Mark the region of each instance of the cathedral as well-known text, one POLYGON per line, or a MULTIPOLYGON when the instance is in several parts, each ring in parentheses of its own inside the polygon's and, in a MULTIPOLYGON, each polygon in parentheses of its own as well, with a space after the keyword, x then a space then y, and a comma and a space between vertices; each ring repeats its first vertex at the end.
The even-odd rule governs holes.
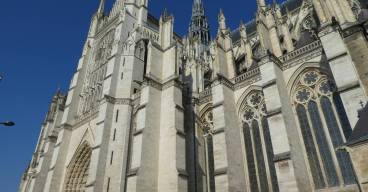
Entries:
MULTIPOLYGON (((210 1, 194 0, 187 36, 182 37, 174 32, 174 16, 164 11, 158 19, 148 12, 149 0, 116 0, 110 11, 105 10, 105 0, 100 0, 97 10, 93 15, 81 56, 67 93, 57 92, 53 98, 41 130, 33 158, 20 181, 19 192, 353 192, 368 191, 368 157, 357 162, 346 148, 358 119, 358 111, 368 99, 368 12, 366 0, 286 0, 280 4, 275 1, 254 0, 248 4, 256 4, 257 11, 252 21, 240 22, 237 29, 229 29, 226 23, 226 14, 220 10, 218 16, 218 29, 212 38, 204 5, 210 1)), ((361 155, 368 154, 368 145, 360 145, 361 155)))

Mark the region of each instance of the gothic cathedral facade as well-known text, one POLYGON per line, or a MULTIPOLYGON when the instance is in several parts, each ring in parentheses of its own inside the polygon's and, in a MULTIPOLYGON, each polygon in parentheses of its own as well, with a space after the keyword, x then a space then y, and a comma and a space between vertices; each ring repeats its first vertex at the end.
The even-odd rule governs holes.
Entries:
POLYGON ((240 192, 265 192, 360 191, 363 187, 358 185, 350 155, 338 149, 345 144, 358 120, 357 113, 361 102, 367 102, 368 84, 368 11, 363 0, 287 0, 281 4, 257 0, 258 9, 255 18, 232 31, 227 27, 225 15, 221 10, 218 16, 218 29, 216 37, 211 38, 209 25, 202 0, 194 0, 192 16, 187 37, 181 37, 174 32, 174 17, 165 11, 158 20, 148 12, 148 0, 116 0, 108 14, 104 9, 105 0, 101 0, 98 9, 93 16, 83 51, 67 94, 59 92, 54 96, 48 113, 42 127, 38 143, 30 164, 23 176, 20 186, 20 192, 240 192))

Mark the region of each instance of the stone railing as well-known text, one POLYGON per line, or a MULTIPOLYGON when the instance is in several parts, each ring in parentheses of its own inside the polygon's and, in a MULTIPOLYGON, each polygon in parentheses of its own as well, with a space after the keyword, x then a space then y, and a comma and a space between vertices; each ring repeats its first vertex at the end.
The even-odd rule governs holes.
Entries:
POLYGON ((295 50, 283 56, 279 57, 279 59, 281 62, 285 62, 298 57, 303 54, 307 53, 318 48, 322 46, 321 42, 318 40, 317 40, 305 46, 295 50))
POLYGON ((203 91, 204 92, 199 93, 199 98, 203 98, 209 96, 213 95, 212 94, 212 90, 211 89, 207 89, 203 91))
POLYGON ((199 93, 199 97, 198 104, 201 105, 205 103, 211 102, 212 100, 212 89, 207 89, 203 91, 204 92, 199 93))
POLYGON ((243 74, 234 78, 233 80, 235 84, 239 83, 245 80, 247 80, 259 74, 260 74, 260 69, 258 68, 256 68, 243 74))
POLYGON ((144 38, 153 40, 156 43, 158 43, 159 39, 159 34, 157 32, 150 28, 146 26, 141 26, 137 28, 136 31, 141 34, 142 37, 144 38))

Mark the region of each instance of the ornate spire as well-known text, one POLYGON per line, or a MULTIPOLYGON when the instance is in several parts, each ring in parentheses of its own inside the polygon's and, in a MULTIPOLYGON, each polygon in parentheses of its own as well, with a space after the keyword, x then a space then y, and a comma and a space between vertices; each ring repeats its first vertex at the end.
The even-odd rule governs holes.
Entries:
POLYGON ((192 16, 189 28, 189 38, 191 39, 195 39, 199 40, 200 44, 205 45, 203 46, 208 46, 210 41, 210 33, 208 21, 206 15, 205 17, 205 12, 203 4, 201 0, 194 0, 192 11, 192 16))

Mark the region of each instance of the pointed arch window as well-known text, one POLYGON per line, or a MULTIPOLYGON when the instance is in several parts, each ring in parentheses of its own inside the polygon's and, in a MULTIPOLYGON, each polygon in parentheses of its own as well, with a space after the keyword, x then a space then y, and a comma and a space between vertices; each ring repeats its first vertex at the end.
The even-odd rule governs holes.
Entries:
POLYGON ((213 138, 213 115, 212 108, 211 108, 201 115, 201 127, 204 135, 205 149, 205 156, 206 168, 207 186, 207 190, 210 191, 215 191, 215 177, 214 179, 215 171, 214 159, 213 138))
POLYGON ((336 92, 334 85, 328 76, 315 69, 310 69, 303 73, 295 85, 294 94, 294 103, 297 116, 299 123, 302 139, 304 143, 306 155, 308 160, 309 168, 314 185, 316 189, 321 189, 331 187, 335 187, 341 185, 341 181, 346 185, 354 183, 355 179, 352 170, 350 158, 345 152, 336 151, 337 148, 343 145, 345 137, 351 133, 350 123, 349 123, 340 98, 336 92))
POLYGON ((241 107, 240 116, 243 122, 243 135, 245 147, 245 154, 247 165, 250 189, 252 191, 279 191, 276 172, 273 160, 274 156, 269 128, 266 116, 266 108, 263 95, 261 91, 252 91, 245 99, 241 107))

